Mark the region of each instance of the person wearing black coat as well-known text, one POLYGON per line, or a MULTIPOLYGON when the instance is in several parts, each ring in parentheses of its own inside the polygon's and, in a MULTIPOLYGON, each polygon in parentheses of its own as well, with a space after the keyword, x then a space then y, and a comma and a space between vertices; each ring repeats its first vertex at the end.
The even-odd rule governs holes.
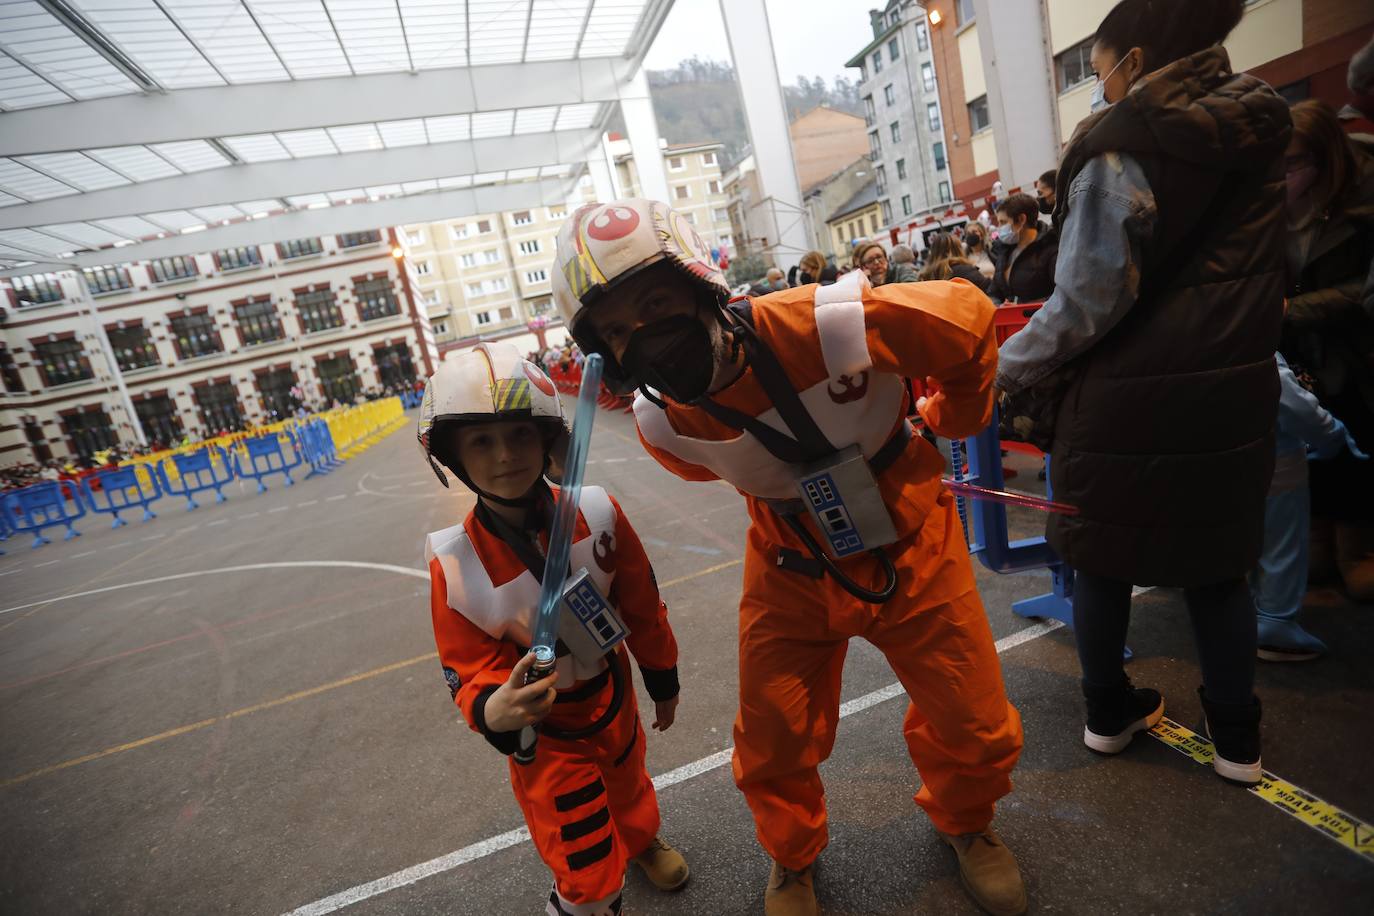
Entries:
POLYGON ((1035 198, 1025 194, 1014 194, 997 204, 996 215, 999 224, 995 234, 998 243, 992 248, 994 271, 988 294, 996 302, 1039 302, 1049 298, 1055 287, 1055 272, 1060 237, 1054 227, 1038 220, 1039 206, 1035 198))
POLYGON ((1100 753, 1118 753, 1165 714, 1158 691, 1133 687, 1121 666, 1134 585, 1181 587, 1191 620, 1203 680, 1199 695, 1214 748, 1213 767, 1222 778, 1252 785, 1261 779, 1259 698, 1255 697, 1256 611, 1246 580, 1263 545, 1265 504, 1274 469, 1279 382, 1275 357, 1282 323, 1285 273, 1284 155, 1293 127, 1285 101, 1264 81, 1232 69, 1222 42, 1242 17, 1244 0, 1122 0, 1097 30, 1090 60, 1098 76, 1092 113, 1077 127, 1060 164, 1054 219, 1064 242, 1053 296, 1000 350, 997 386, 1008 408, 1018 397, 1040 395, 1053 403, 1050 475, 1055 499, 1077 507, 1077 515, 1051 515, 1046 538, 1075 573, 1073 616, 1087 709, 1084 743, 1100 753))

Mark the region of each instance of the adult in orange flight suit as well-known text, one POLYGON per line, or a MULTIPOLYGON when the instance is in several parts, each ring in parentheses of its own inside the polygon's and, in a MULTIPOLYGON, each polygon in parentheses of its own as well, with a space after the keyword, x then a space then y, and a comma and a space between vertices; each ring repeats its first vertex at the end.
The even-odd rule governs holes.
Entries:
MULTIPOLYGON (((902 377, 930 379, 939 391, 919 405, 922 419, 939 435, 965 438, 990 422, 996 357, 992 304, 967 281, 869 286, 858 271, 836 285, 785 290, 750 300, 747 312, 758 339, 776 356, 802 403, 835 449, 857 443, 871 462, 896 435, 900 452, 875 477, 899 539, 885 548, 897 571, 897 593, 883 604, 865 604, 807 561, 803 543, 772 507, 796 495, 794 472, 753 437, 698 406, 660 396, 636 398, 635 414, 644 446, 661 465, 687 480, 725 479, 744 494, 750 516, 740 614, 740 702, 735 728, 734 776, 753 813, 760 842, 776 862, 765 903, 770 913, 815 913, 809 868, 828 841, 824 792, 817 767, 832 751, 838 717, 842 666, 849 638, 861 635, 882 650, 910 697, 903 734, 923 782, 915 798, 959 856, 965 881, 978 903, 998 914, 1023 912, 1027 902, 1016 862, 990 829, 996 800, 1011 790, 1010 775, 1023 745, 1020 718, 1005 696, 998 659, 952 499, 939 482, 945 465, 937 449, 905 427, 902 377)), ((646 327, 685 327, 672 288, 716 286, 699 238, 664 204, 629 199, 575 213, 559 238, 560 278, 554 293, 582 346, 624 357, 623 378, 656 370, 636 367, 633 336, 646 327), (643 223, 655 227, 659 258, 630 243, 643 223), (605 238, 632 222, 629 238, 605 238), (630 277, 617 301, 617 274, 630 277)), ((714 404, 787 431, 750 358, 724 386, 708 389, 714 404)), ((857 584, 881 582, 880 564, 870 554, 834 561, 857 584)), ((716 339, 715 385, 731 349, 716 339)), ((684 349, 659 348, 662 363, 674 363, 684 349)))
MULTIPOLYGON (((633 653, 648 693, 658 703, 678 696, 677 645, 644 548, 616 501, 598 486, 583 488, 571 552, 571 569, 587 569, 599 591, 618 610, 628 632, 624 642, 594 664, 572 657, 560 643, 555 698, 531 764, 508 763, 511 783, 536 847, 556 879, 546 910, 552 916, 610 916, 618 912, 627 863, 636 860, 660 889, 676 890, 688 877, 685 861, 657 838, 661 820, 656 795, 645 765, 645 744, 629 664, 633 653), (608 719, 603 729, 584 736, 559 736, 608 719), (624 688, 618 712, 612 711, 618 683, 624 688)), ((431 613, 438 652, 452 697, 470 727, 505 755, 516 752, 520 731, 495 731, 487 725, 486 705, 527 653, 541 584, 530 567, 542 568, 555 493, 541 480, 534 485, 526 529, 516 530, 480 502, 461 524, 428 535, 425 553, 431 578, 431 613)), ((481 380, 491 371, 495 385, 481 384, 478 399, 494 399, 490 391, 516 391, 514 419, 538 412, 539 393, 526 384, 547 385, 548 412, 561 430, 561 412, 552 384, 509 345, 485 344, 446 363, 431 381, 421 421, 421 444, 472 486, 460 465, 431 438, 445 438, 445 412, 468 423, 492 404, 459 403, 438 409, 437 423, 432 419, 435 382, 451 381, 473 362, 481 380)))

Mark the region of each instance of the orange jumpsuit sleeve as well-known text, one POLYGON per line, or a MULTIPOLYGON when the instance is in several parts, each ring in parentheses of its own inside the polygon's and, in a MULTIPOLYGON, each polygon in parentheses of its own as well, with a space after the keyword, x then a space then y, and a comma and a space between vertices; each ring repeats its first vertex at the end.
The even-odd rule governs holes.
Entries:
POLYGON ((866 291, 863 301, 867 344, 875 369, 917 379, 934 379, 937 389, 920 412, 927 425, 939 435, 952 439, 975 435, 990 422, 993 403, 993 385, 997 364, 997 347, 994 326, 995 307, 983 293, 965 279, 906 284, 890 284, 866 291))
POLYGON ((641 542, 617 501, 610 497, 616 512, 616 573, 609 598, 619 610, 629 630, 626 641, 630 651, 639 666, 646 690, 656 702, 671 699, 679 693, 677 642, 667 618, 667 608, 661 598, 653 570, 641 542))
POLYGON ((485 705, 491 694, 508 679, 519 657, 518 649, 513 644, 491 637, 450 606, 446 581, 441 563, 437 558, 430 560, 431 592, 431 609, 436 642, 445 680, 455 703, 470 727, 482 735, 497 749, 506 754, 514 753, 518 745, 518 732, 493 732, 486 725, 484 714, 485 705))
POLYGON ((718 475, 705 467, 684 461, 676 456, 649 443, 640 431, 639 436, 642 445, 648 454, 662 466, 680 478, 691 481, 710 481, 719 479, 718 475))

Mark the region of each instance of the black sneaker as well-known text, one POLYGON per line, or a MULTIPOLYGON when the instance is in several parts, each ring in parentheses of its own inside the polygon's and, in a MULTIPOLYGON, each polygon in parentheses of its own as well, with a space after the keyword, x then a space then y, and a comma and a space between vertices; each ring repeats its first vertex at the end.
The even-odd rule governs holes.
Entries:
POLYGON ((1253 698, 1249 704, 1217 704, 1208 699, 1201 687, 1198 692, 1205 714, 1205 729, 1214 746, 1213 766, 1217 774, 1226 780, 1246 785, 1254 785, 1260 781, 1262 773, 1260 732, 1261 706, 1258 698, 1253 698))
POLYGON ((1087 706, 1087 721, 1084 731, 1084 744, 1092 750, 1104 754, 1117 754, 1126 748, 1135 733, 1149 729, 1163 718, 1164 704, 1161 695, 1153 689, 1132 687, 1128 678, 1123 677, 1122 685, 1112 688, 1101 688, 1082 683, 1087 706))

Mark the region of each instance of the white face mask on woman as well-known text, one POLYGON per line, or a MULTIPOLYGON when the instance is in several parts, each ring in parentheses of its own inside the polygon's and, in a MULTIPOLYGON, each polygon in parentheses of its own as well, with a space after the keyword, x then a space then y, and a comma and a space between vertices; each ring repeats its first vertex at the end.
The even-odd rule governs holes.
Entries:
POLYGON ((1113 104, 1107 101, 1105 95, 1105 83, 1124 62, 1126 58, 1122 57, 1118 62, 1107 74, 1096 82, 1093 88, 1090 105, 1090 112, 1095 113, 1113 104))

